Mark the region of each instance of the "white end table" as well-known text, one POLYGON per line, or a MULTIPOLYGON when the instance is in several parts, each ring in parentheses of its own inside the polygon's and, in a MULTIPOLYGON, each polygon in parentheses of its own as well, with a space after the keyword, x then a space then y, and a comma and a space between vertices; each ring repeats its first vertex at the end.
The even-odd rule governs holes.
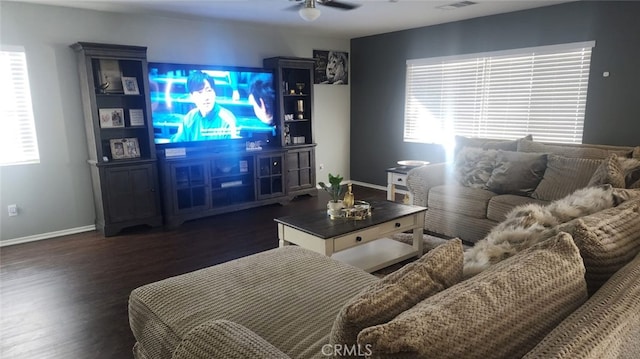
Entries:
POLYGON ((412 196, 407 187, 406 181, 408 172, 412 169, 429 164, 429 162, 423 161, 398 161, 399 166, 386 169, 387 175, 387 200, 394 201, 396 193, 404 194, 405 196, 404 202, 408 204, 412 204, 413 200, 412 196))

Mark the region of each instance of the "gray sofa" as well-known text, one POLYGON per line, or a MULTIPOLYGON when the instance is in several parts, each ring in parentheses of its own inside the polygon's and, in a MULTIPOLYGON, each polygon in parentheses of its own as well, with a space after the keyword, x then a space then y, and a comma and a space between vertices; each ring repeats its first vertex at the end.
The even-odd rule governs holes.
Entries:
POLYGON ((382 279, 314 252, 293 246, 275 249, 146 285, 134 290, 129 299, 130 326, 136 339, 134 354, 137 359, 254 358, 315 358, 364 356, 374 358, 639 358, 640 352, 640 198, 634 198, 614 207, 565 223, 556 237, 522 251, 469 279, 462 280, 462 246, 459 240, 451 240, 382 279))
POLYGON ((455 162, 434 164, 413 169, 407 174, 407 186, 412 195, 414 204, 430 208, 425 215, 425 230, 448 237, 458 237, 471 244, 480 240, 516 206, 529 203, 544 204, 563 197, 589 184, 594 174, 603 161, 614 155, 621 158, 631 157, 640 159, 640 147, 592 145, 554 144, 535 142, 528 137, 515 141, 510 141, 457 137, 456 142, 457 153, 455 162))

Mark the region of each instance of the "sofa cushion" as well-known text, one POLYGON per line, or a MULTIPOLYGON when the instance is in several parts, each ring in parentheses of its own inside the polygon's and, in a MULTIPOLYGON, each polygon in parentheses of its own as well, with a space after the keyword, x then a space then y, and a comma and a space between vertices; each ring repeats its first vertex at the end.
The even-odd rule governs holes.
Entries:
POLYGON ((344 305, 340 311, 333 325, 330 335, 330 343, 352 347, 357 344, 357 335, 364 328, 388 322, 399 314, 415 305, 422 300, 459 282, 462 277, 462 263, 463 253, 462 242, 458 239, 454 239, 436 247, 417 260, 388 275, 379 281, 368 286, 344 305))
POLYGON ((518 206, 533 203, 543 205, 545 205, 549 202, 524 196, 507 194, 508 195, 500 195, 492 197, 489 202, 487 210, 487 218, 496 222, 501 222, 505 219, 507 214, 514 208, 518 206))
POLYGON ((499 150, 497 155, 496 164, 487 183, 488 189, 494 192, 504 194, 511 194, 530 195, 536 188, 542 179, 546 169, 547 161, 547 154, 528 153, 499 150))
POLYGON ((249 329, 292 358, 310 357, 319 354, 323 345, 328 344, 328 336, 336 316, 342 305, 370 283, 377 282, 378 278, 357 268, 303 248, 295 246, 287 246, 241 258, 207 268, 142 286, 132 291, 129 300, 129 318, 132 331, 147 357, 155 359, 171 358, 171 354, 186 335, 197 326, 212 320, 223 319, 235 322, 249 329))
POLYGON ((591 178, 595 171, 601 163, 602 160, 581 158, 574 158, 555 155, 549 155, 543 179, 532 194, 532 198, 549 201, 560 199, 570 194, 576 190, 587 186, 591 178))
POLYGON ((582 259, 569 234, 561 233, 547 241, 533 246, 471 278, 426 299, 404 312, 388 323, 367 328, 358 335, 358 343, 362 346, 369 344, 377 357, 389 358, 408 357, 435 358, 521 358, 567 316, 587 299, 582 259))
POLYGON ((172 359, 207 359, 211 358, 242 359, 250 358, 255 359, 290 359, 288 356, 249 329, 239 324, 225 320, 215 320, 205 323, 195 328, 187 334, 177 347, 173 354, 172 359))
POLYGON ((452 213, 440 209, 430 208, 425 215, 425 230, 450 237, 457 237, 467 242, 476 242, 482 239, 497 223, 487 219, 482 219, 459 215, 452 215, 452 213))
POLYGON ((625 188, 625 174, 616 155, 612 154, 604 160, 598 167, 592 176, 589 181, 588 186, 594 186, 606 184, 610 184, 615 188, 625 188))
POLYGON ((486 211, 489 200, 497 194, 490 191, 476 188, 471 188, 453 184, 455 185, 445 185, 433 187, 429 192, 428 199, 428 207, 432 208, 445 210, 449 212, 460 214, 476 218, 486 218, 486 211))
POLYGON ((637 358, 640 351, 640 288, 640 254, 629 263, 617 272, 583 305, 562 322, 531 351, 523 358, 530 359, 564 358, 569 359, 577 358, 590 359, 637 358))
POLYGON ((593 293, 617 271, 629 262, 640 250, 640 199, 632 199, 621 204, 616 207, 607 209, 588 216, 582 217, 560 226, 560 230, 565 231, 571 234, 583 257, 586 269, 586 277, 589 293, 593 293))
POLYGON ((602 159, 606 158, 611 154, 616 154, 625 157, 630 157, 633 149, 629 148, 616 148, 615 146, 593 145, 561 145, 549 144, 526 140, 518 141, 518 152, 532 152, 545 153, 559 155, 566 157, 577 158, 602 159))
POLYGON ((487 183, 495 167, 497 155, 497 150, 484 150, 477 148, 465 147, 456 155, 454 172, 456 179, 462 186, 474 188, 487 189, 487 183))
POLYGON ((522 138, 515 140, 503 140, 495 139, 477 138, 473 138, 462 136, 456 135, 455 140, 456 146, 455 153, 457 153, 465 147, 471 147, 480 148, 486 150, 493 149, 491 150, 496 150, 517 151, 518 147, 518 143, 523 140, 527 140, 532 141, 533 139, 532 135, 528 135, 522 138))

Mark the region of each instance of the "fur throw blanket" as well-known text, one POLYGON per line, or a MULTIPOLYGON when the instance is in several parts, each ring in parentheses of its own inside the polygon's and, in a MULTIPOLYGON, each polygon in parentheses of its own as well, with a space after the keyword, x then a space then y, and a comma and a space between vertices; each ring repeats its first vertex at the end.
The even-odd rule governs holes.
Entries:
POLYGON ((474 247, 465 250, 463 271, 465 278, 471 277, 492 265, 512 256, 522 250, 556 235, 558 225, 568 222, 574 219, 592 214, 608 208, 614 207, 631 198, 640 197, 640 191, 614 188, 609 184, 599 186, 580 189, 561 199, 554 201, 547 205, 529 204, 518 206, 508 213, 505 220, 492 229, 485 238, 477 242, 474 247))

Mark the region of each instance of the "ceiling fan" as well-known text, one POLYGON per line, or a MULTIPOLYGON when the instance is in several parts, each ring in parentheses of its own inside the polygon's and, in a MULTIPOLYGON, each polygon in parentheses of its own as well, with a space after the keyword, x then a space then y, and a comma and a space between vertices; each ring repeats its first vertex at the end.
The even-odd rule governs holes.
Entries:
POLYGON ((289 10, 294 10, 298 11, 301 17, 305 20, 309 21, 313 21, 319 17, 321 13, 317 7, 316 9, 316 4, 331 7, 342 10, 351 10, 355 9, 361 5, 357 4, 351 4, 346 2, 335 0, 289 0, 298 2, 298 4, 292 6, 286 9, 289 10))

